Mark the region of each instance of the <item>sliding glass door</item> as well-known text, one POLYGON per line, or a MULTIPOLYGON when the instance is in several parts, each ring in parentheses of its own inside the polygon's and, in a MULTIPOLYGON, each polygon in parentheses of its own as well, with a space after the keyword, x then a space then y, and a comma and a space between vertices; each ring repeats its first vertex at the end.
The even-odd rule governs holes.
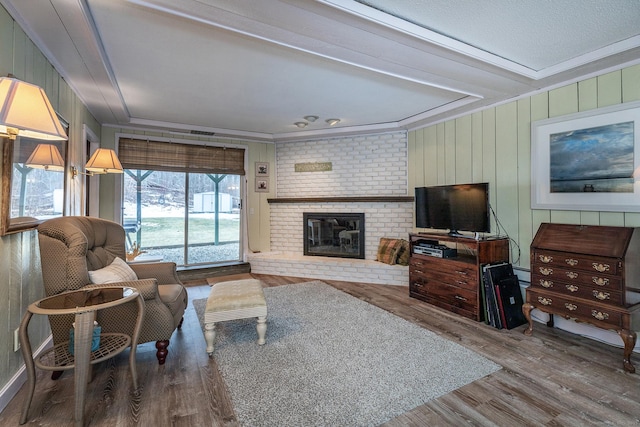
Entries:
POLYGON ((122 220, 127 236, 127 243, 129 251, 135 245, 145 252, 142 259, 161 259, 174 262, 179 266, 188 266, 238 261, 242 259, 241 247, 240 206, 240 175, 143 170, 137 169, 125 169, 123 191, 123 216, 122 220))

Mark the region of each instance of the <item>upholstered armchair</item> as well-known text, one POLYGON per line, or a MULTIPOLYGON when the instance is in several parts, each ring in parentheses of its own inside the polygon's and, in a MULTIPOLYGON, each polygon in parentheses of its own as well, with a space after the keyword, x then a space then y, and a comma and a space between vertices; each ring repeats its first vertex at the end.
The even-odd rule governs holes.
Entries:
MULTIPOLYGON (((180 327, 187 304, 187 292, 177 276, 175 263, 167 262, 126 265, 125 234, 123 227, 115 222, 91 217, 67 216, 47 220, 38 227, 38 234, 44 286, 47 296, 88 286, 96 287, 113 285, 134 287, 139 290, 145 300, 145 315, 138 342, 142 343, 156 341, 158 364, 164 364, 168 351, 169 341, 175 329, 180 327)), ((135 302, 99 311, 97 319, 102 328, 102 332, 116 332, 132 334, 137 314, 137 307, 135 302)), ((49 316, 54 345, 67 340, 74 316, 49 316)))

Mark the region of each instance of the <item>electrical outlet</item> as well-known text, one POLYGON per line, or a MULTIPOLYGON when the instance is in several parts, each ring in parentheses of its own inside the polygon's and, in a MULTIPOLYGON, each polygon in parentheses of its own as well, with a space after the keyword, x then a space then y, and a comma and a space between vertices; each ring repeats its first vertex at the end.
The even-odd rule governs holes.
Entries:
POLYGON ((18 328, 14 330, 14 352, 16 352, 20 349, 19 332, 19 328, 18 328))

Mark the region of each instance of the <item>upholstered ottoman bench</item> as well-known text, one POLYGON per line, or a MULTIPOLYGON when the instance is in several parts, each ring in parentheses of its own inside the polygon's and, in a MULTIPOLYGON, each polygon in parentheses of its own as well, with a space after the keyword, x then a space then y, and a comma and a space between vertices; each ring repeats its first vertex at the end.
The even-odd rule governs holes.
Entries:
POLYGON ((256 329, 258 336, 257 344, 261 345, 265 344, 267 308, 261 282, 255 279, 245 279, 218 283, 213 286, 207 301, 204 316, 205 331, 204 333, 207 346, 206 352, 212 357, 215 337, 215 324, 219 322, 257 317, 256 329))

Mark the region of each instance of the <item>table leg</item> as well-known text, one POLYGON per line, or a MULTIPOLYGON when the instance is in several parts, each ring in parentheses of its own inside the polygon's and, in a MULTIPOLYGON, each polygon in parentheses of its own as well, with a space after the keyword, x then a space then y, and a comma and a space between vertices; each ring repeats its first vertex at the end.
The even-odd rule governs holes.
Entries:
POLYGON ((145 304, 142 295, 139 295, 137 299, 138 310, 138 314, 131 343, 129 362, 131 371, 134 394, 139 394, 137 377, 136 356, 136 350, 138 342, 141 326, 143 322, 145 313, 145 304))
POLYGON ((635 373, 635 368, 631 360, 631 355, 637 339, 637 335, 635 331, 623 329, 618 331, 619 335, 622 339, 624 343, 624 351, 623 366, 626 371, 631 373, 635 373))
POLYGON ((74 417, 76 426, 82 427, 84 423, 84 400, 86 391, 90 365, 91 342, 93 333, 94 311, 86 311, 88 312, 78 313, 75 316, 74 345, 74 362, 75 366, 74 370, 75 400, 75 410, 74 417))
POLYGON ((533 332, 533 322, 531 316, 531 310, 534 308, 533 305, 527 302, 522 305, 522 311, 528 323, 528 327, 522 332, 527 336, 531 336, 533 332))
POLYGON ((21 322, 19 330, 19 340, 27 374, 27 387, 28 395, 24 402, 19 424, 25 424, 27 420, 28 411, 33 398, 35 386, 35 368, 31 346, 28 337, 28 325, 33 314, 32 312, 26 311, 21 322))

